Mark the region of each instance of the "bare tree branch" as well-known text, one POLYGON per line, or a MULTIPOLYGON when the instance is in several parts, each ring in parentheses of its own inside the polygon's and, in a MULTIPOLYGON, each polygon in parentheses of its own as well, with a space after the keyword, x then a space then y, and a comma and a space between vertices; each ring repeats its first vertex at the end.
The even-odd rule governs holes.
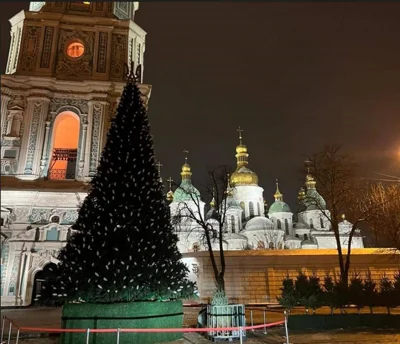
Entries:
POLYGON ((188 197, 188 201, 179 202, 176 208, 176 213, 171 215, 171 219, 175 228, 179 230, 185 230, 189 237, 194 231, 198 231, 202 234, 203 241, 208 251, 213 269, 216 286, 218 291, 225 291, 225 282, 224 278, 225 274, 226 266, 224 251, 225 238, 226 216, 227 209, 226 192, 229 186, 229 172, 226 166, 222 166, 214 170, 208 172, 209 182, 205 187, 206 193, 209 198, 214 200, 213 215, 210 219, 206 217, 203 198, 197 193, 195 188, 186 187, 181 185, 176 185, 177 189, 182 191, 188 197), (215 242, 217 244, 219 253, 219 260, 217 263, 217 258, 214 253, 215 247, 215 242))

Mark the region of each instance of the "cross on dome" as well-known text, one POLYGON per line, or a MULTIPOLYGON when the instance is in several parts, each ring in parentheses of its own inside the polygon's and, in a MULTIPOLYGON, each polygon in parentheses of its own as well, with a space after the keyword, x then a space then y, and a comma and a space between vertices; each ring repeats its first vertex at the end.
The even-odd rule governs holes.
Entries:
POLYGON ((241 129, 240 125, 237 130, 238 134, 239 132, 239 137, 240 145, 242 145, 242 140, 243 136, 242 138, 243 129, 241 129))
POLYGON ((184 159, 185 157, 185 162, 187 162, 188 158, 189 151, 185 149, 184 148, 183 152, 185 156, 184 159))
POLYGON ((169 189, 172 190, 172 184, 173 180, 170 176, 167 180, 168 183, 169 181, 169 189))

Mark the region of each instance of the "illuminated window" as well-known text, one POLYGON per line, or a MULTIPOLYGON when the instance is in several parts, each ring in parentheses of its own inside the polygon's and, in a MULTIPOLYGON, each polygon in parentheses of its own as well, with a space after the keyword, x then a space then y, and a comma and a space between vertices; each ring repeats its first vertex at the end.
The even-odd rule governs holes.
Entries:
POLYGON ((84 46, 82 43, 78 42, 73 42, 69 44, 67 48, 67 55, 72 58, 76 58, 81 57, 84 53, 84 46))
POLYGON ((236 232, 235 223, 235 218, 232 214, 231 219, 231 223, 232 233, 235 233, 236 232))
POLYGON ((255 213, 254 212, 254 206, 253 202, 249 202, 249 211, 251 219, 253 216, 254 218, 255 213))

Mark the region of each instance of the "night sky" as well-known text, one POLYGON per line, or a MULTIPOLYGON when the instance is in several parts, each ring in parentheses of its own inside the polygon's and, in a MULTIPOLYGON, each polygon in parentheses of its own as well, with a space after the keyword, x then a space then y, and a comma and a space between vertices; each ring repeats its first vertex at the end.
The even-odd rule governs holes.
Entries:
MULTIPOLYGON (((250 168, 258 174, 267 202, 272 203, 276 177, 280 179, 280 186, 286 200, 293 204, 300 184, 300 169, 306 156, 321 149, 325 143, 340 143, 360 161, 367 176, 374 176, 374 171, 400 176, 400 3, 277 3, 184 2, 140 3, 135 20, 147 33, 144 80, 154 86, 148 109, 156 147, 157 158, 163 163, 162 174, 165 181, 170 175, 177 181, 183 160, 183 149, 189 150, 189 162, 192 167, 193 179, 199 183, 204 182, 207 170, 221 164, 235 165, 235 148, 238 143, 236 127, 241 126, 244 130, 244 142, 249 148, 250 168)), ((1 5, 1 72, 5 69, 9 39, 9 25, 7 20, 23 8, 28 8, 28 3, 8 3, 1 5)))

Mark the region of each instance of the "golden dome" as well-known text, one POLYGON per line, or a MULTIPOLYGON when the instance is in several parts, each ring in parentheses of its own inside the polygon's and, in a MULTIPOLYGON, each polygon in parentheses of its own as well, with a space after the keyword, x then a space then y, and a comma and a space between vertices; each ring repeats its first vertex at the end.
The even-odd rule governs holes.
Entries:
POLYGON ((306 176, 306 181, 305 186, 306 184, 307 189, 315 188, 316 182, 313 176, 309 173, 306 176))
POLYGON ((191 167, 190 166, 186 161, 182 166, 181 176, 183 181, 184 180, 191 179, 191 175, 192 175, 191 171, 191 167))
POLYGON ((190 172, 191 170, 190 165, 186 163, 182 166, 182 172, 190 172))
POLYGON ((276 191, 274 195, 275 201, 283 201, 283 194, 280 192, 279 187, 279 183, 277 178, 276 183, 276 191))
POLYGON ((239 154, 247 153, 247 147, 245 145, 241 144, 239 144, 236 148, 236 153, 239 154))
POLYGON ((239 185, 258 185, 258 176, 252 171, 247 167, 248 163, 248 156, 249 156, 247 148, 242 142, 242 134, 243 130, 239 127, 238 131, 239 133, 239 144, 236 148, 236 154, 235 156, 237 160, 237 167, 234 173, 232 173, 230 180, 232 187, 239 185))
POLYGON ((174 194, 172 190, 169 190, 166 196, 167 201, 172 202, 173 200, 174 194))
POLYGON ((213 208, 217 207, 216 206, 216 202, 214 197, 213 197, 210 203, 210 206, 213 208))
POLYGON ((232 173, 230 180, 232 186, 245 185, 258 185, 258 177, 255 173, 245 166, 241 165, 243 166, 238 166, 238 167, 234 173, 232 173))
POLYGON ((298 193, 298 200, 302 201, 303 200, 304 200, 306 195, 305 192, 304 188, 302 187, 301 187, 298 193))

